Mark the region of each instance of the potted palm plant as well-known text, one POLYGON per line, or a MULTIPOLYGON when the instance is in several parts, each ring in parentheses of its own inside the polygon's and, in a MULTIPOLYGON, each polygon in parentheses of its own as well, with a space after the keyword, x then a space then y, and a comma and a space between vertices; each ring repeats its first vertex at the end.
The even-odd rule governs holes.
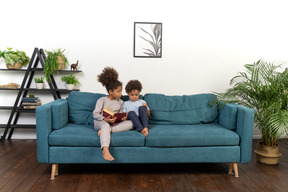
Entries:
POLYGON ((19 69, 23 66, 25 66, 29 63, 30 59, 26 54, 24 51, 15 50, 17 51, 12 51, 13 48, 7 48, 7 50, 1 51, 0 52, 0 58, 4 58, 6 65, 7 68, 10 69, 19 69))
POLYGON ((46 59, 45 60, 44 71, 44 75, 47 82, 49 83, 51 79, 50 78, 51 75, 54 75, 55 71, 57 71, 65 69, 68 64, 69 64, 67 59, 65 55, 63 54, 65 50, 64 48, 63 52, 59 47, 59 49, 51 51, 45 51, 47 55, 46 59))
POLYGON ((79 82, 74 75, 70 75, 68 76, 64 76, 60 79, 67 84, 66 85, 67 90, 73 90, 74 86, 78 84, 79 82))
POLYGON ((44 77, 38 77, 40 78, 35 77, 34 80, 36 84, 36 88, 39 89, 43 89, 44 85, 44 77))
POLYGON ((267 164, 278 164, 280 156, 281 156, 277 142, 281 136, 286 137, 288 132, 288 71, 287 67, 283 72, 278 72, 281 65, 275 65, 274 63, 270 63, 260 59, 259 61, 245 65, 246 72, 241 72, 236 76, 231 79, 230 84, 233 87, 229 89, 224 93, 214 93, 217 97, 216 103, 221 105, 229 102, 240 104, 255 109, 255 123, 262 133, 262 140, 258 145, 257 149, 255 150, 257 161, 267 164))

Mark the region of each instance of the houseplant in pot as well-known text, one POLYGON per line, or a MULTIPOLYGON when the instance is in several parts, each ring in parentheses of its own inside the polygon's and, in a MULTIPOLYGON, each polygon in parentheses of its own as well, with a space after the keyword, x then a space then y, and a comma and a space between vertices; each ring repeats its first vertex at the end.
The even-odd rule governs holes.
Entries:
POLYGON ((20 50, 12 51, 13 48, 7 48, 7 50, 1 51, 0 52, 0 58, 4 58, 6 65, 7 68, 10 69, 19 69, 23 66, 27 66, 28 62, 29 64, 30 59, 26 54, 24 51, 18 51, 20 50))
POLYGON ((40 78, 35 77, 34 80, 36 84, 36 88, 39 89, 43 89, 44 85, 44 77, 38 77, 40 78))
POLYGON ((59 49, 51 51, 44 50, 46 51, 47 56, 45 60, 44 71, 44 75, 47 82, 49 83, 51 79, 50 78, 51 75, 54 75, 55 71, 61 70, 65 69, 68 64, 69 64, 67 59, 65 55, 63 54, 65 50, 62 51, 59 47, 59 49))
POLYGON ((262 134, 262 141, 258 144, 258 148, 255 150, 257 161, 271 165, 279 163, 280 154, 277 142, 281 136, 286 137, 288 132, 288 71, 287 67, 283 72, 278 72, 281 66, 273 64, 260 59, 259 61, 245 65, 246 72, 241 72, 236 76, 231 79, 230 84, 233 87, 229 89, 224 93, 214 93, 217 97, 217 101, 213 104, 220 104, 220 106, 229 102, 243 105, 255 109, 255 124, 260 130, 262 134))
POLYGON ((67 84, 66 85, 67 90, 73 90, 74 86, 78 84, 79 82, 74 75, 70 75, 68 76, 64 76, 60 79, 67 84))

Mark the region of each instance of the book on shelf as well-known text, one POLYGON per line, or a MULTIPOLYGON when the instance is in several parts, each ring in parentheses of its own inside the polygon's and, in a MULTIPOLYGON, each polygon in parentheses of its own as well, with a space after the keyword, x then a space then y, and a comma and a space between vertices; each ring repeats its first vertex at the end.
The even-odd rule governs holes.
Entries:
POLYGON ((124 112, 120 113, 116 113, 111 110, 110 110, 106 108, 104 108, 103 111, 102 115, 106 118, 106 117, 110 117, 112 119, 116 117, 117 117, 114 123, 110 124, 113 125, 116 123, 121 122, 122 118, 127 116, 127 113, 124 112))
POLYGON ((22 102, 22 104, 20 105, 25 106, 40 106, 41 105, 41 101, 36 101, 38 102, 22 102))
POLYGON ((22 99, 23 103, 24 101, 27 102, 34 102, 40 99, 38 98, 40 97, 29 98, 31 97, 23 97, 22 99))
POLYGON ((23 109, 35 109, 39 106, 23 106, 23 109))
POLYGON ((22 99, 22 103, 23 102, 31 103, 40 102, 40 99, 39 99, 32 101, 28 101, 24 100, 24 102, 22 99))

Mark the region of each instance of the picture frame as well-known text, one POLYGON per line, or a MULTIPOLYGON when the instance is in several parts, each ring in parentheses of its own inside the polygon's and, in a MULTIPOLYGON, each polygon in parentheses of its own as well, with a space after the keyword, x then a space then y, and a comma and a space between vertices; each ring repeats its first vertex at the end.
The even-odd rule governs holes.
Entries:
POLYGON ((154 22, 134 22, 134 54, 133 52, 134 57, 143 58, 162 58, 162 27, 163 27, 162 23, 154 22))

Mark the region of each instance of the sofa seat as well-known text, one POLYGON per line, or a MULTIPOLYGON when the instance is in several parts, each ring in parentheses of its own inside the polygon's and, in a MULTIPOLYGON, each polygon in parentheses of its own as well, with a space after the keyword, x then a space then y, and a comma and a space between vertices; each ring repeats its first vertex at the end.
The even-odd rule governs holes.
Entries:
MULTIPOLYGON (((62 146, 95 147, 100 147, 100 137, 98 136, 98 132, 94 129, 93 125, 79 125, 69 123, 60 129, 52 131, 49 136, 49 145, 54 146, 62 146)), ((145 138, 142 134, 135 130, 130 131, 115 133, 111 134, 111 140, 110 147, 143 147, 145 144, 145 138)))
POLYGON ((151 125, 150 127, 148 136, 146 138, 146 146, 151 147, 176 147, 213 146, 235 146, 239 145, 240 140, 239 135, 232 130, 227 129, 222 126, 218 124, 199 124, 197 125, 151 125))

